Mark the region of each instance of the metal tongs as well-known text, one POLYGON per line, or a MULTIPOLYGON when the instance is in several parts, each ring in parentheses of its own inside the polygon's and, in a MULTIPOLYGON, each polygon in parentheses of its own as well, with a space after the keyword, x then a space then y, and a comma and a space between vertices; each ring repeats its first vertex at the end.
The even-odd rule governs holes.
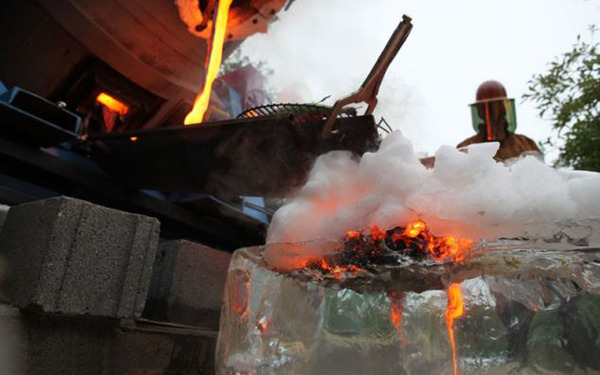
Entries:
POLYGON ((369 115, 373 113, 378 101, 377 96, 381 83, 389 66, 408 37, 413 26, 410 17, 403 15, 403 19, 395 30, 369 74, 359 90, 348 96, 336 102, 331 111, 322 132, 322 138, 326 139, 333 134, 333 126, 337 117, 340 113, 344 106, 353 103, 366 102, 368 105, 365 115, 369 115))

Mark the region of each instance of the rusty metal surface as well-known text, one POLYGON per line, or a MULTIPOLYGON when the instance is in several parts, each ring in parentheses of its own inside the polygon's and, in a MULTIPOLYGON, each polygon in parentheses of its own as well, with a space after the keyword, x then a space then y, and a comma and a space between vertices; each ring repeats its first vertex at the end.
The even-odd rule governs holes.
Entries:
MULTIPOLYGON (((266 33, 268 30, 268 26, 286 4, 286 0, 246 0, 244 1, 236 1, 231 5, 229 13, 227 40, 233 41, 245 38, 257 33, 266 33)), ((211 35, 212 21, 217 6, 218 0, 209 0, 198 5, 198 1, 195 2, 203 16, 194 19, 188 18, 186 22, 189 32, 197 36, 205 39, 209 39, 211 35)))
POLYGON ((203 63, 205 58, 206 42, 198 39, 188 33, 184 24, 179 19, 176 6, 171 2, 163 0, 154 0, 151 5, 138 1, 107 0, 101 2, 85 0, 39 0, 40 5, 88 50, 112 67, 145 89, 164 98, 179 94, 183 90, 193 98, 203 74, 203 63))
POLYGON ((377 95, 382 81, 389 66, 400 49, 408 37, 412 29, 411 18, 405 15, 402 21, 396 29, 364 82, 358 90, 352 94, 336 102, 323 129, 322 136, 325 139, 331 136, 335 120, 346 104, 365 102, 369 105, 364 115, 371 115, 377 104, 377 95))

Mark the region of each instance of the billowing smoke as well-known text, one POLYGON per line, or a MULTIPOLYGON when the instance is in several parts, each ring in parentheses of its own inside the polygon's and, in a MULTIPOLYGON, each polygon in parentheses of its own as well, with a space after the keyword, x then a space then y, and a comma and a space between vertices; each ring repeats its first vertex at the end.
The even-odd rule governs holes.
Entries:
POLYGON ((434 169, 426 169, 419 161, 410 141, 399 132, 394 132, 385 139, 377 152, 369 153, 358 159, 347 152, 336 151, 322 156, 317 160, 306 184, 294 198, 276 212, 268 233, 267 243, 339 239, 349 230, 367 230, 374 225, 386 229, 397 226, 404 226, 417 217, 425 220, 435 234, 475 239, 520 238, 555 238, 557 233, 566 233, 589 242, 600 240, 600 234, 590 228, 600 220, 600 173, 559 170, 549 167, 533 156, 525 157, 508 166, 492 159, 498 148, 498 143, 473 144, 466 153, 444 145, 436 152, 436 163, 434 169))

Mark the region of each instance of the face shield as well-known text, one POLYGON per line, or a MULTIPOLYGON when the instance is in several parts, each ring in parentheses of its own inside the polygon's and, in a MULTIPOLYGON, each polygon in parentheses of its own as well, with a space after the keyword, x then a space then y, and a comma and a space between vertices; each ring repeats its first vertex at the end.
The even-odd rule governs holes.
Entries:
POLYGON ((516 113, 514 99, 502 98, 504 99, 482 100, 470 105, 472 120, 472 124, 475 131, 483 134, 488 141, 499 140, 503 139, 510 133, 514 133, 516 126, 516 113))

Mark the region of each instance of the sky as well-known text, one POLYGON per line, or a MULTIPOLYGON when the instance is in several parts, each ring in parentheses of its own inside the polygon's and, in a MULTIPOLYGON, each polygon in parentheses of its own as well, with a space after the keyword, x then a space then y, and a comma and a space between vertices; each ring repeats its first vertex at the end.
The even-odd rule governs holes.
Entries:
MULTIPOLYGON (((555 57, 570 50, 579 33, 586 40, 592 40, 587 26, 600 21, 600 0, 454 0, 296 0, 287 11, 281 12, 277 21, 271 24, 268 34, 256 34, 242 43, 242 53, 254 61, 265 61, 274 72, 269 84, 279 93, 276 102, 315 102, 331 94, 328 105, 359 88, 404 14, 412 18, 414 27, 408 39, 389 68, 378 95, 379 103, 375 112, 377 118, 383 116, 393 128, 401 130, 413 143, 417 152, 432 154, 443 144, 455 145, 473 135, 468 104, 473 103, 478 85, 489 78, 499 80, 506 86, 509 96, 517 99, 517 133, 524 134, 537 141, 543 140, 552 134, 550 120, 538 118, 534 104, 521 99, 533 75, 543 73, 555 57)), ((547 161, 556 158, 556 151, 545 156, 547 161)))

